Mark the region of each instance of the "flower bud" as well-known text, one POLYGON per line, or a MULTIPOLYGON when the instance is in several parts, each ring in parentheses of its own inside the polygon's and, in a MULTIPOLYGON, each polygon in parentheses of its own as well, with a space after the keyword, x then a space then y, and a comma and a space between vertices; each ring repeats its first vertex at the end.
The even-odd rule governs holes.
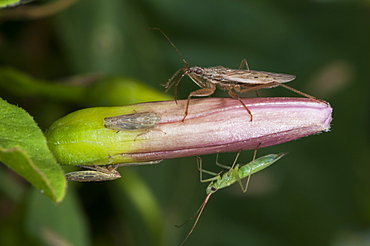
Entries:
POLYGON ((72 113, 54 122, 46 134, 49 146, 60 164, 69 165, 88 165, 157 163, 159 160, 224 152, 234 152, 261 148, 286 142, 323 131, 328 131, 330 127, 332 109, 327 102, 304 98, 248 98, 242 100, 251 112, 253 116, 253 120, 240 102, 231 98, 206 98, 190 100, 189 113, 183 123, 186 100, 175 101, 166 101, 145 103, 118 107, 103 107, 83 109, 72 113))

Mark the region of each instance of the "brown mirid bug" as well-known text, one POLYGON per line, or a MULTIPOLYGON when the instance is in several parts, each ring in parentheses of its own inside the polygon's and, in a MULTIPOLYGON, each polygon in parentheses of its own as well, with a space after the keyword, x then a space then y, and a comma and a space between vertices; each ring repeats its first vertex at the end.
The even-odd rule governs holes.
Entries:
POLYGON ((149 129, 155 127, 160 121, 161 120, 160 116, 156 113, 152 112, 145 112, 143 113, 138 113, 122 115, 111 117, 104 118, 104 126, 107 128, 120 131, 121 130, 128 130, 149 129))
POLYGON ((118 166, 119 165, 110 165, 106 166, 79 166, 90 170, 85 170, 67 173, 65 176, 68 181, 89 182, 106 181, 113 180, 117 179, 121 177, 120 173, 116 170, 118 166))
POLYGON ((190 67, 189 65, 177 48, 165 33, 160 28, 150 28, 160 31, 176 51, 184 62, 185 66, 181 68, 169 79, 167 83, 162 85, 168 90, 175 84, 174 92, 176 101, 177 87, 182 78, 187 75, 190 77, 192 81, 198 85, 201 89, 191 92, 188 97, 184 114, 183 122, 188 114, 188 109, 191 97, 203 97, 212 95, 215 91, 217 87, 225 91, 227 91, 230 96, 240 101, 240 102, 250 115, 250 122, 253 118, 252 114, 246 105, 241 100, 237 93, 244 93, 260 89, 281 86, 306 97, 316 100, 319 100, 314 97, 288 86, 282 83, 290 82, 295 79, 295 75, 284 74, 261 71, 254 71, 249 69, 246 59, 243 59, 238 69, 232 69, 221 66, 203 68, 198 66, 190 67), (182 74, 178 80, 174 79, 182 72, 182 74), (245 65, 246 69, 242 69, 245 65))
POLYGON ((88 170, 83 170, 72 172, 65 174, 66 179, 67 181, 88 182, 92 182, 109 181, 121 178, 120 174, 117 170, 118 167, 125 166, 142 165, 146 165, 157 164, 163 160, 156 160, 154 161, 141 162, 131 163, 126 163, 107 165, 100 166, 98 165, 78 165, 76 166, 84 168, 88 170))

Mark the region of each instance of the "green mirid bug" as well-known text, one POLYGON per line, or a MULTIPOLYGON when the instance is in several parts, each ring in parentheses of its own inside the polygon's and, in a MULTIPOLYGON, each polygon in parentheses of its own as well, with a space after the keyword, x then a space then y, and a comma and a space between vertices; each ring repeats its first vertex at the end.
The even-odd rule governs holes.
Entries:
POLYGON ((247 164, 240 166, 240 164, 236 164, 237 158, 235 160, 231 168, 229 166, 229 170, 222 175, 205 170, 201 168, 202 161, 200 157, 198 157, 198 168, 200 172, 200 176, 201 182, 211 182, 208 186, 206 190, 207 196, 194 216, 180 226, 192 219, 197 215, 196 219, 190 231, 185 238, 181 244, 182 245, 184 244, 194 230, 201 215, 212 194, 221 189, 229 186, 237 182, 239 183, 244 193, 247 190, 248 180, 245 188, 242 184, 241 180, 244 178, 249 177, 253 174, 262 170, 268 167, 280 159, 288 153, 281 153, 279 154, 270 154, 259 158, 252 161, 247 164), (204 180, 202 178, 202 172, 214 175, 212 178, 204 180))

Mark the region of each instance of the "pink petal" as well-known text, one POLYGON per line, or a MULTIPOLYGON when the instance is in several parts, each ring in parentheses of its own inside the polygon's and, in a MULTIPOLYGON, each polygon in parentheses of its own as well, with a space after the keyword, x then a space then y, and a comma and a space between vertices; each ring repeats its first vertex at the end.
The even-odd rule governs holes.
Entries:
POLYGON ((154 102, 137 105, 141 112, 155 112, 160 115, 161 121, 154 129, 140 136, 141 140, 135 143, 135 151, 130 153, 119 153, 123 156, 129 157, 139 161, 148 161, 209 154, 220 152, 234 152, 266 147, 286 142, 323 131, 328 131, 330 127, 332 109, 328 103, 321 101, 304 98, 254 98, 242 99, 253 115, 253 122, 250 121, 250 116, 238 100, 230 98, 206 98, 190 100, 189 114, 183 123, 182 121, 186 100, 180 100, 177 105, 174 101, 154 102))

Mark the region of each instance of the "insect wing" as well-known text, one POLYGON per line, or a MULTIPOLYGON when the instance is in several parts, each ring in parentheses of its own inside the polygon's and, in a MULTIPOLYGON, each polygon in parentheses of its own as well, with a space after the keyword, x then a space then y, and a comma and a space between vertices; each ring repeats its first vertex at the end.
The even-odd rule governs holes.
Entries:
MULTIPOLYGON (((246 165, 245 164, 246 168, 249 164, 251 168, 251 171, 248 171, 248 173, 242 175, 241 178, 247 177, 249 175, 260 171, 268 167, 273 164, 287 154, 287 152, 283 152, 285 153, 275 154, 271 154, 261 157, 246 165)), ((242 171, 242 167, 241 166, 240 171, 242 171)))
POLYGON ((121 115, 112 117, 108 117, 104 119, 104 126, 107 128, 120 131, 121 130, 128 130, 147 129, 155 127, 160 121, 161 119, 159 115, 153 112, 147 112, 145 113, 140 113, 121 115))
POLYGON ((109 173, 105 173, 97 171, 89 170, 85 170, 83 171, 79 171, 68 173, 65 176, 68 181, 88 182, 93 182, 106 181, 118 179, 122 176, 115 170, 109 173))
POLYGON ((273 154, 270 154, 259 158, 255 160, 244 165, 237 164, 236 167, 238 168, 231 169, 227 172, 223 174, 220 178, 209 184, 206 190, 207 194, 216 192, 217 190, 225 188, 247 177, 268 167, 280 159, 288 153, 273 154))
POLYGON ((253 74, 257 74, 263 76, 261 77, 265 76, 267 78, 272 78, 273 81, 267 81, 270 82, 275 82, 284 83, 292 81, 297 77, 294 75, 286 74, 276 73, 261 71, 253 71, 252 69, 251 73, 253 74))
POLYGON ((294 75, 273 73, 261 71, 229 69, 225 69, 225 73, 220 71, 209 79, 218 81, 222 85, 231 85, 235 84, 236 85, 247 86, 260 85, 269 83, 274 82, 285 83, 293 80, 297 77, 294 75))

